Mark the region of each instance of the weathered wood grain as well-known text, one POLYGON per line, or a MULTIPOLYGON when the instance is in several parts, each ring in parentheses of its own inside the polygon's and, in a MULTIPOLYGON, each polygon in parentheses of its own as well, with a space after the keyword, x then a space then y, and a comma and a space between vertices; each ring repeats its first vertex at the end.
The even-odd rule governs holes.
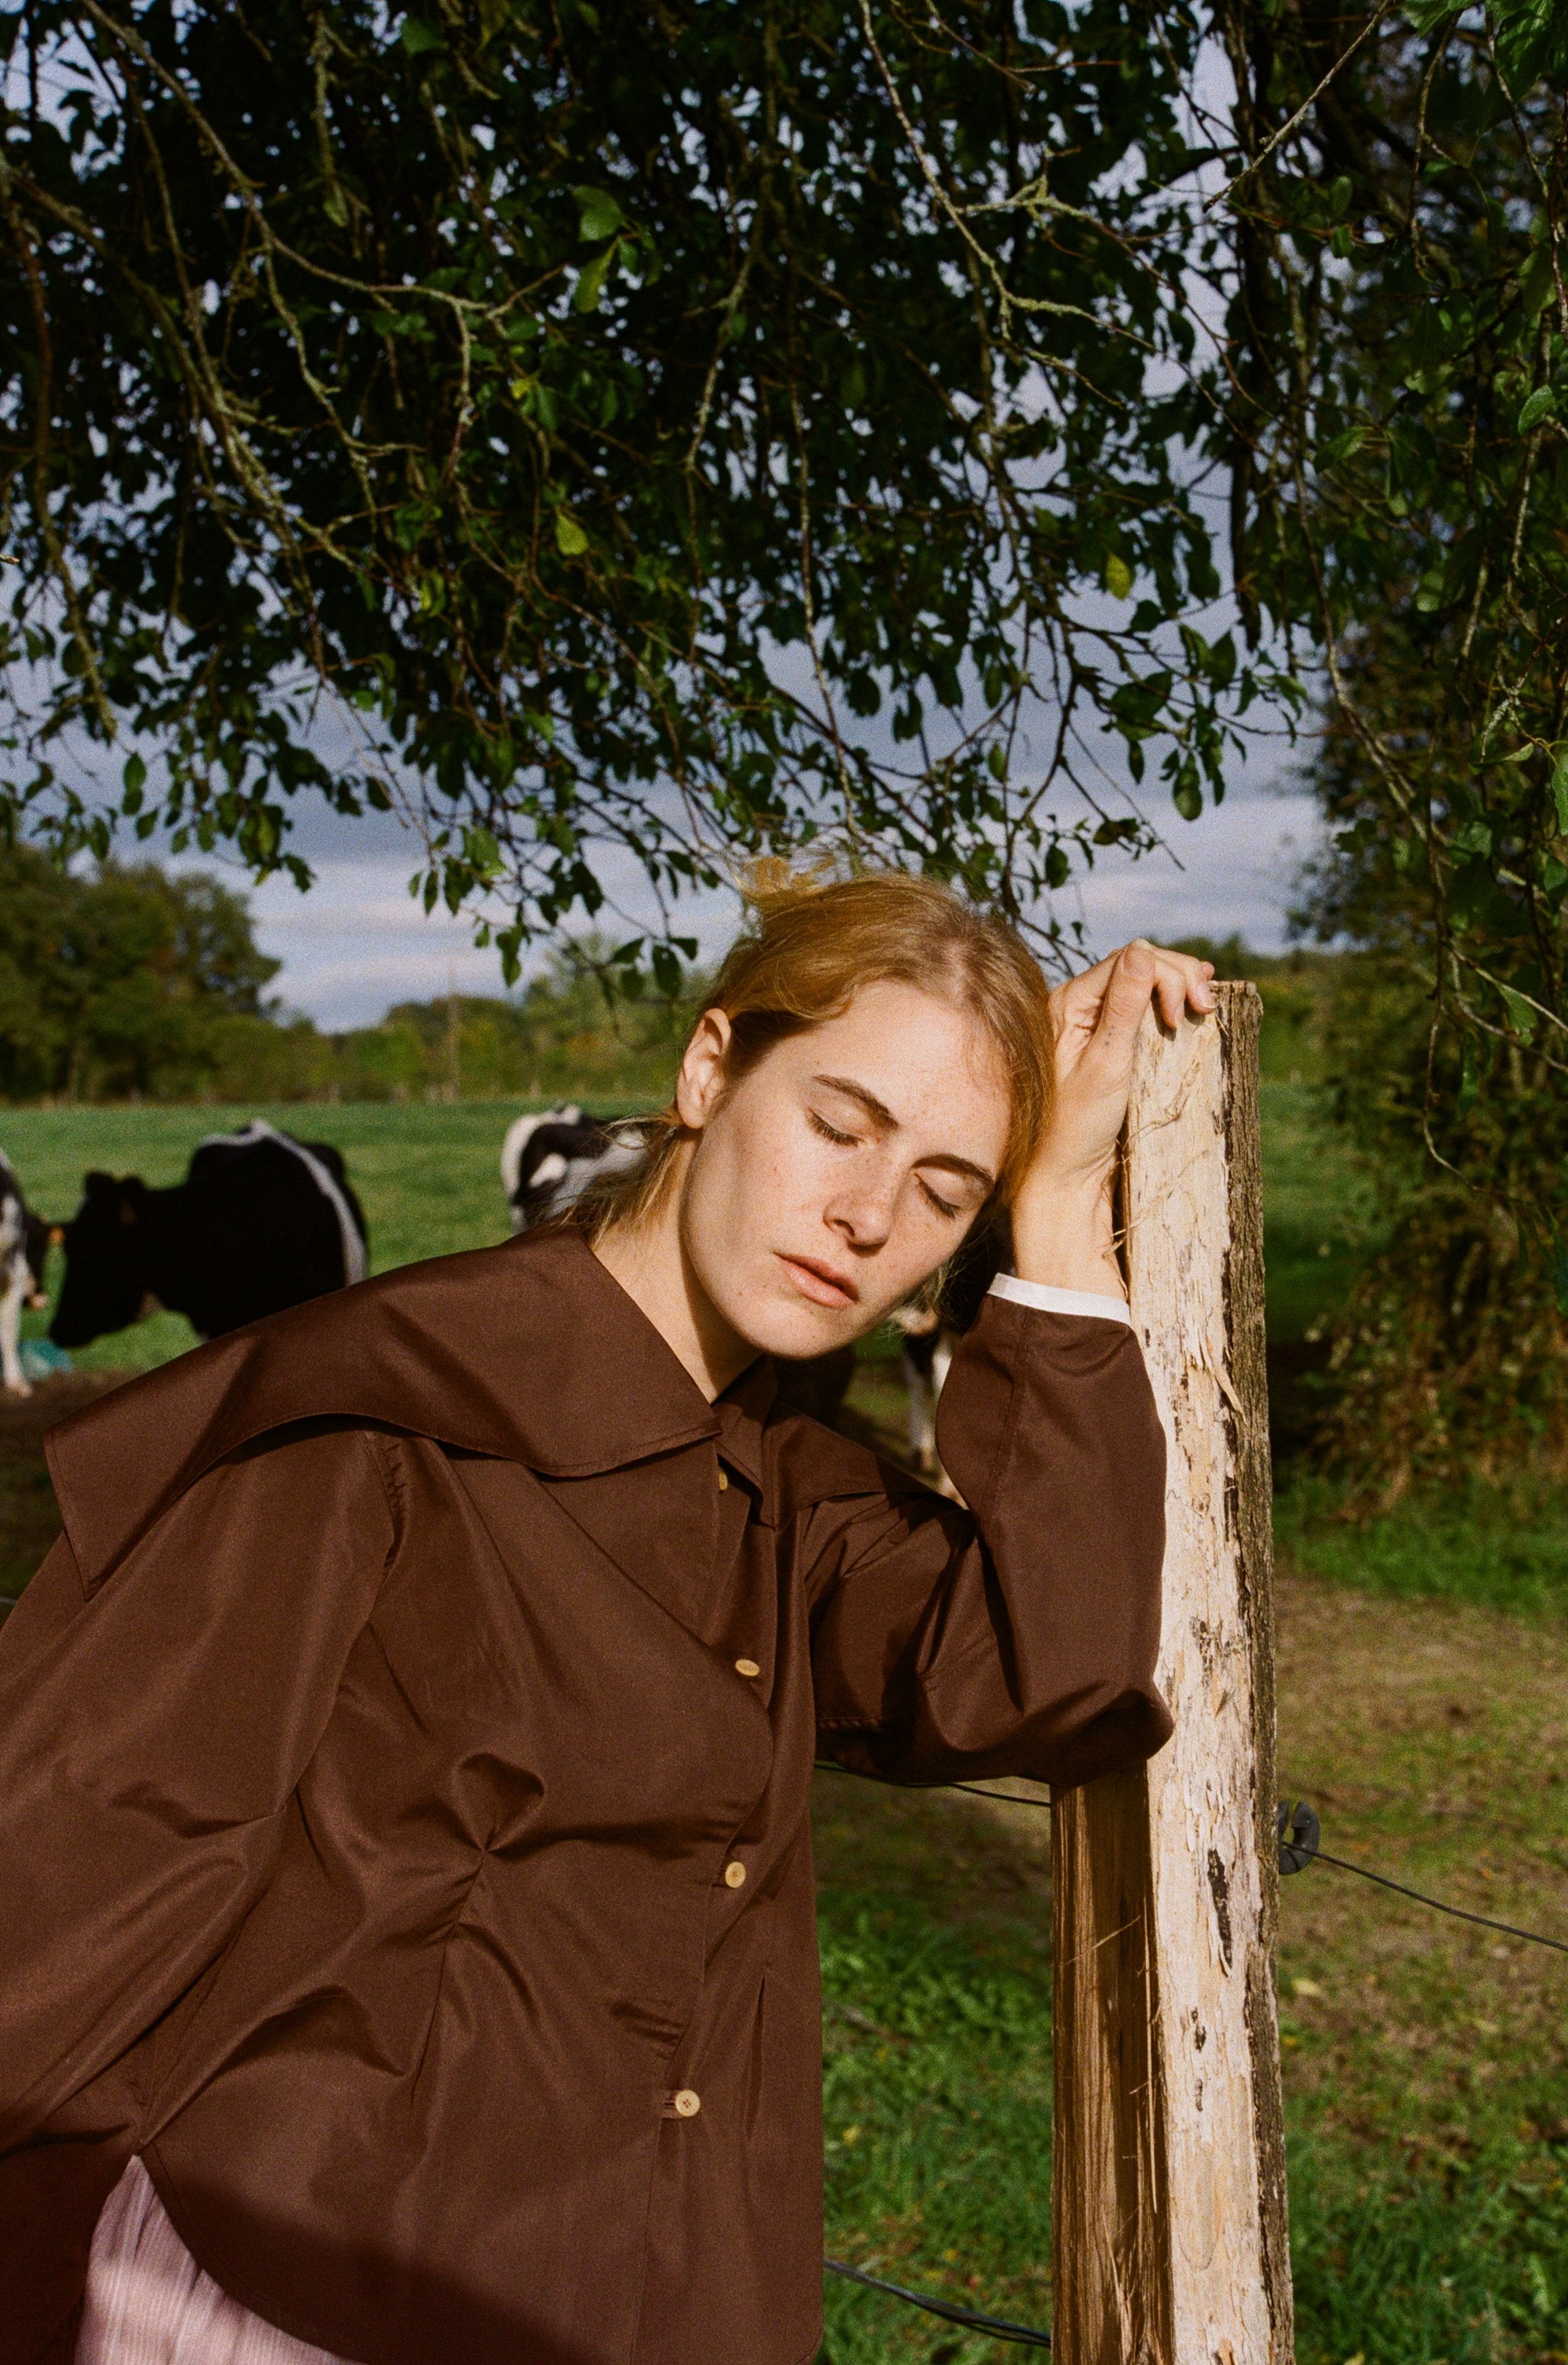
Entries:
POLYGON ((1293 2348, 1274 1986, 1276 1904, 1271 1575, 1256 1065, 1260 1002, 1253 987, 1220 987, 1217 1017, 1168 1033, 1150 1017, 1140 1038, 1124 1176, 1125 1250, 1132 1311, 1168 1440, 1167 1540, 1159 1681, 1176 1716, 1176 1737, 1149 1767, 1067 1794, 1053 1802, 1057 2034, 1055 2210, 1056 2353, 1062 2365, 1289 2365, 1293 2348))

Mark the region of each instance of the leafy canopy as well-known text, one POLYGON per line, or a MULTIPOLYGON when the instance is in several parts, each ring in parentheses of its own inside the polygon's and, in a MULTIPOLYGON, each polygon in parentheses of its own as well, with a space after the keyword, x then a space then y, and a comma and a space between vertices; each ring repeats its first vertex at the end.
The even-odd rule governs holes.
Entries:
POLYGON ((1308 920, 1366 951, 1340 970, 1334 1064, 1339 1114, 1380 1174, 1391 1235, 1341 1328, 1342 1442, 1350 1459, 1396 1483, 1417 1467, 1471 1468, 1520 1452, 1522 1427, 1549 1455, 1568 1448, 1568 16, 1555 0, 1501 0, 1491 9, 1413 0, 1403 16, 1363 9, 1351 24, 1293 8, 1238 15, 1229 28, 1240 135, 1256 165, 1231 196, 1238 268, 1228 323, 1237 365, 1235 500, 1240 590, 1315 652, 1326 703, 1311 773, 1334 836, 1308 898, 1308 920))
POLYGON ((823 839, 924 865, 1023 913, 1096 846, 1150 841, 1124 786, 1151 741, 1180 814, 1223 792, 1226 735, 1260 689, 1282 686, 1214 621, 1222 593, 1198 455, 1223 409, 1225 378, 1192 296, 1204 256, 1222 275, 1226 222, 1203 215, 1188 103, 1206 21, 1192 0, 1026 0, 1001 11, 853 0, 425 1, 400 20, 364 0, 243 10, 228 0, 36 0, 1 20, 9 47, 0 313, 16 820, 63 845, 107 846, 107 820, 81 768, 118 770, 108 802, 140 833, 172 824, 176 847, 232 840, 258 874, 286 863, 291 799, 320 790, 345 811, 407 801, 427 831, 426 902, 495 891, 511 904, 502 951, 601 901, 592 846, 625 848, 666 898, 736 856, 823 839))

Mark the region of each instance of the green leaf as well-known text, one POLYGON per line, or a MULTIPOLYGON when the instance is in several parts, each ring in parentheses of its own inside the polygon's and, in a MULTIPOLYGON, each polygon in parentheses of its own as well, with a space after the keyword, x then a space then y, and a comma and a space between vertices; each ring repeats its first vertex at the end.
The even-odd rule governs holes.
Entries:
POLYGON ((1405 14, 1407 20, 1417 33, 1429 34, 1437 31, 1452 17, 1462 14, 1467 0, 1406 0, 1405 14))
POLYGON ((1542 386, 1535 390, 1526 400, 1518 416, 1518 432, 1522 435, 1528 434, 1541 421, 1553 414, 1556 409, 1556 397, 1551 386, 1542 386))
POLYGON ((655 981, 661 992, 672 999, 681 991, 682 975, 678 959, 669 946, 661 942, 653 946, 651 958, 655 981))
POLYGON ((1558 755, 1551 777, 1551 790, 1555 802, 1559 830, 1564 835, 1568 835, 1568 747, 1564 747, 1558 755))
POLYGON ((496 878, 502 872, 504 866, 499 846, 492 833, 482 826, 473 825, 464 831, 465 855, 476 875, 487 881, 496 878))
POLYGON ((145 761, 139 753, 132 753, 124 765, 122 778, 125 790, 129 794, 138 794, 143 788, 147 775, 145 761))
POLYGON ((1568 44, 1559 0, 1504 0, 1494 7, 1498 61, 1513 97, 1525 97, 1542 76, 1550 72, 1561 72, 1568 57, 1568 44))
POLYGON ((572 297, 572 308, 578 312, 592 311, 598 308, 607 275, 615 259, 616 248, 611 245, 607 247, 584 268, 578 275, 572 297))
POLYGON ((405 18, 399 31, 398 39, 405 51, 415 56, 442 50, 444 46, 443 38, 439 28, 422 20, 410 17, 405 18))
POLYGON ((1340 175, 1332 184, 1328 192, 1328 201, 1331 213, 1336 217, 1342 215, 1349 207, 1353 191, 1353 185, 1349 175, 1340 175))
POLYGON ((1103 586, 1114 599, 1123 602, 1130 596, 1135 579, 1133 572, 1125 558, 1114 552, 1105 560, 1103 571, 1103 586))
POLYGON ((1515 1029, 1522 1040, 1528 1044, 1534 1038, 1539 1015, 1529 1001, 1506 985, 1500 985, 1498 989, 1515 1029))
POLYGON ((564 556, 573 557, 583 555, 589 547, 588 537, 581 525, 569 510, 563 510, 557 512, 555 520, 555 538, 558 548, 564 556))
POLYGON ((1556 286, 1551 240, 1548 236, 1536 247, 1519 275, 1521 301, 1528 316, 1534 319, 1554 296, 1556 286))
POLYGON ((1201 817, 1204 807, 1202 790, 1193 780, 1182 780, 1173 790, 1172 801, 1180 815, 1188 822, 1194 822, 1201 817))
POLYGON ((572 195, 578 207, 580 236, 585 242, 596 242, 610 238, 622 226, 624 218, 618 201, 610 194, 588 186, 577 185, 573 188, 572 195))

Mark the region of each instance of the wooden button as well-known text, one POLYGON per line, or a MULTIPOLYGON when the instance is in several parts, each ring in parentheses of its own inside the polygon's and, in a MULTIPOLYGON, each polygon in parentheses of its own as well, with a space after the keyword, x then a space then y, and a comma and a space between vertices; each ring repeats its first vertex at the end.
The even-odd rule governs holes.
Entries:
POLYGON ((718 1485, 721 1491, 728 1490, 729 1480, 725 1470, 721 1466, 718 1472, 718 1485))
POLYGON ((736 1672, 744 1677, 749 1680, 758 1677, 761 1671, 759 1664, 749 1658, 744 1656, 737 1659, 734 1664, 736 1672))
POLYGON ((725 1885, 733 1889, 737 1889, 745 1884, 747 1877, 745 1866, 739 1861, 732 1860, 725 1866, 723 1877, 725 1885))
POLYGON ((682 2118, 690 2118, 698 2114, 701 2107, 700 2095, 693 2090, 681 2090, 674 2095, 673 2105, 676 2113, 682 2118))

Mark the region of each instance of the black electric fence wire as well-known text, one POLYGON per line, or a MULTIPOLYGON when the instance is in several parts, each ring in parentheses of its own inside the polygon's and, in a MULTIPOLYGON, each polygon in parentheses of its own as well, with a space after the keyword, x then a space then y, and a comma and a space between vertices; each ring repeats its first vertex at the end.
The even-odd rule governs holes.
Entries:
POLYGON ((1568 1943, 1462 1909, 1416 1890, 1368 1868, 1316 1849, 1308 1858, 1356 1875, 1452 1917, 1568 1955, 1568 1943))
POLYGON ((897 2297, 948 2323, 984 2333, 999 2341, 1043 2348, 1051 2347, 1050 2333, 976 2312, 915 2291, 829 2258, 823 2261, 826 2270, 844 2279, 897 2297))
MULTIPOLYGON (((1314 1861, 1351 1873, 1446 1915, 1567 1955, 1568 1943, 1450 1904, 1357 1864, 1326 1853, 1320 1847, 1318 1819, 1310 1806, 1282 1804, 1278 1813, 1281 1874, 1297 1874, 1314 1861)), ((830 2259, 824 2262, 828 2271, 900 2298, 946 2320, 989 2333, 995 2339, 1047 2348, 1051 2344, 1048 2333, 1011 2325, 913 2292, 830 2259)), ((896 1787, 959 1791, 1002 1803, 1036 1809, 1049 1808, 1049 1799, 1020 1796, 975 1784, 958 1783, 896 1787)), ((818 1761, 818 1769, 873 1780, 879 1777, 833 1761, 818 1761)))
MULTIPOLYGON (((1452 1905, 1361 1866, 1323 1852, 1317 1841, 1317 1821, 1310 1809, 1298 1807, 1294 1810, 1282 1807, 1280 1815, 1281 1872, 1296 1873, 1314 1861, 1353 1874, 1451 1917, 1567 1955, 1568 1943, 1452 1905), (1304 1820, 1295 1825, 1286 1821, 1292 1811, 1304 1820)), ((1048 1808, 1048 1799, 1023 1797, 967 1783, 897 1787, 962 1791, 1011 1805, 1036 1809, 1048 1808)), ((831 1761, 817 1761, 817 1770, 844 1773, 872 1780, 879 1778, 831 1761)))

